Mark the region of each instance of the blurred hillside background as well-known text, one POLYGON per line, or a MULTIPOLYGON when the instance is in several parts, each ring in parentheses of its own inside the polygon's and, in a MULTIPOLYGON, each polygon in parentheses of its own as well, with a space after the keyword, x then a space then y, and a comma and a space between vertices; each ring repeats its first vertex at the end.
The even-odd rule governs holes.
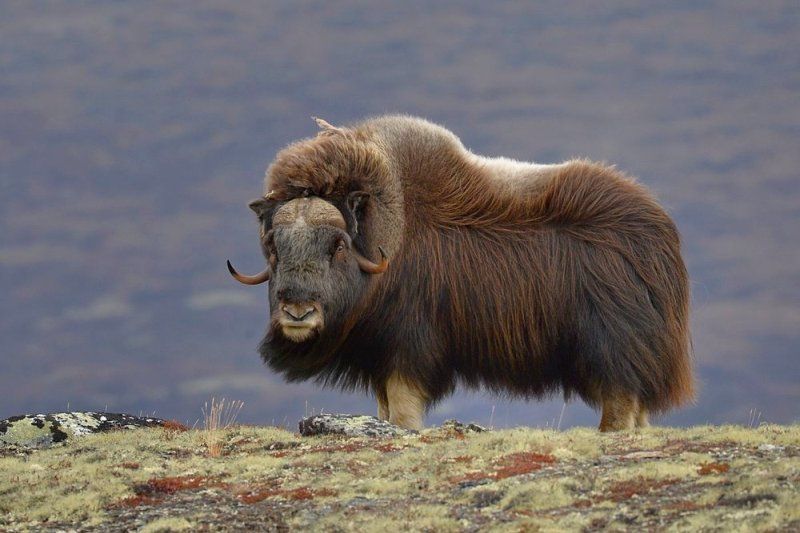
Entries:
MULTIPOLYGON (((292 426, 305 412, 375 412, 369 397, 321 390, 312 384, 289 385, 263 367, 256 352, 267 318, 265 289, 243 287, 228 277, 226 257, 247 273, 262 267, 255 220, 245 203, 260 194, 264 169, 280 147, 316 132, 311 114, 339 124, 390 111, 421 115, 450 128, 475 152, 550 163, 577 156, 613 162, 652 188, 678 222, 692 279, 694 344, 701 387, 697 405, 656 421, 668 424, 784 422, 800 418, 800 5, 797 1, 643 3, 635 0, 597 4, 558 1, 534 2, 194 2, 182 5, 150 2, 1 2, 0 7, 0 418, 27 412, 88 409, 152 414, 194 423, 204 401, 216 395, 245 401, 241 422, 292 426)), ((462 391, 432 412, 429 424, 451 417, 499 426, 557 426, 563 400, 526 403, 462 391)), ((596 423, 598 417, 578 401, 565 408, 560 427, 596 423)))

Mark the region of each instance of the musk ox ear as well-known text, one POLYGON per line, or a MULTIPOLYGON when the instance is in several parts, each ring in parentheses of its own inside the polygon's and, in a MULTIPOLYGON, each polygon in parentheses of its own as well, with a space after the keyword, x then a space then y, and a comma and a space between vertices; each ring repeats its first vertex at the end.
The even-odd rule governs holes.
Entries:
POLYGON ((268 212, 274 207, 275 203, 274 201, 264 197, 263 197, 250 201, 247 205, 258 217, 263 219, 268 212))
POLYGON ((346 199, 346 205, 348 213, 350 225, 354 234, 357 235, 359 225, 363 220, 366 213, 367 205, 369 200, 370 194, 364 191, 354 191, 349 194, 346 199))
POLYGON ((262 239, 271 229, 272 225, 272 216, 279 203, 277 200, 270 198, 271 193, 264 197, 256 199, 248 203, 248 207, 257 215, 261 228, 262 239))

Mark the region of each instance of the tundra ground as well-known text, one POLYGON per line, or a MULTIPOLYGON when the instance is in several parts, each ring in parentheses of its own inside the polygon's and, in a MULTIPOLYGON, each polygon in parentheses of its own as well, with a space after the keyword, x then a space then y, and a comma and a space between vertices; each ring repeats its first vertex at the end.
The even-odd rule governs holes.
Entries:
POLYGON ((300 436, 282 429, 244 426, 209 432, 175 427, 151 428, 91 435, 54 448, 32 452, 5 451, 0 459, 0 530, 58 529, 93 530, 227 530, 251 528, 262 530, 378 531, 579 530, 800 530, 800 426, 765 425, 752 429, 739 427, 651 428, 629 433, 607 434, 581 428, 564 431, 516 429, 474 433, 451 427, 429 429, 417 435, 387 439, 300 436), (209 454, 209 444, 219 447, 220 453, 209 454))

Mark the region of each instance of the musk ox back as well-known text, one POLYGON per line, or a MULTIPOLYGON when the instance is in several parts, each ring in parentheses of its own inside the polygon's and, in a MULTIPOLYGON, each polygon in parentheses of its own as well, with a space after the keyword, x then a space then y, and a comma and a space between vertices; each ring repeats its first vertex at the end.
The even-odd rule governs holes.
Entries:
POLYGON ((688 281, 675 225, 644 187, 612 168, 580 159, 554 165, 541 165, 472 155, 450 131, 417 118, 387 115, 347 128, 335 128, 321 120, 322 132, 283 149, 266 172, 265 196, 249 204, 259 217, 261 242, 268 265, 259 276, 241 276, 229 265, 232 274, 246 284, 270 280, 271 321, 259 351, 269 366, 291 380, 315 379, 324 384, 371 390, 377 398, 379 416, 406 427, 421 428, 425 411, 461 384, 534 399, 559 391, 602 409, 601 431, 647 425, 647 415, 681 405, 693 397, 688 318, 688 281))

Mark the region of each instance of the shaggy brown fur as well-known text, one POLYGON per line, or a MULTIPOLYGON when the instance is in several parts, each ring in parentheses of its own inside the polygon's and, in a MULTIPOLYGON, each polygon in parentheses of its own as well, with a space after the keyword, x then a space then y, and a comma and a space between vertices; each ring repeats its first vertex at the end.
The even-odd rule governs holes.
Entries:
POLYGON ((579 159, 501 180, 491 164, 479 164, 450 131, 419 119, 394 116, 370 120, 350 128, 334 128, 282 150, 267 172, 266 189, 275 205, 303 195, 317 196, 342 209, 347 194, 363 190, 371 195, 362 221, 346 220, 356 248, 375 259, 381 245, 391 258, 388 272, 371 278, 369 288, 339 329, 300 352, 262 344, 264 359, 292 380, 312 378, 347 388, 365 387, 375 391, 383 414, 391 418, 393 384, 403 383, 426 408, 454 390, 457 382, 523 397, 541 397, 561 389, 567 398, 574 394, 604 411, 601 429, 620 429, 646 423, 648 412, 661 412, 693 399, 693 381, 690 354, 687 273, 681 256, 679 236, 674 223, 644 187, 611 167, 579 159))

